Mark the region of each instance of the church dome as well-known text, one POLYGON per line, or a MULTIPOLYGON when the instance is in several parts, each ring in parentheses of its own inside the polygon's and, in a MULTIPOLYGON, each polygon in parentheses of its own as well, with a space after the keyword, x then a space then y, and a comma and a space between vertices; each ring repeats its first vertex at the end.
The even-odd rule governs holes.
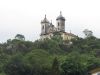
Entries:
POLYGON ((49 23, 49 22, 46 17, 46 14, 45 17, 41 22, 42 23, 49 23))
POLYGON ((60 14, 56 19, 57 20, 64 20, 65 22, 65 18, 63 17, 61 11, 60 14))

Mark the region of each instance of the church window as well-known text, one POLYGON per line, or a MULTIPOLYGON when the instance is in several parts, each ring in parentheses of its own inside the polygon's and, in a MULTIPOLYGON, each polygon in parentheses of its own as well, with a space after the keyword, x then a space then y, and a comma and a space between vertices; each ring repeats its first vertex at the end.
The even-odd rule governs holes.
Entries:
POLYGON ((41 28, 44 29, 44 26, 41 28))
POLYGON ((58 25, 59 27, 59 23, 58 21, 58 25))

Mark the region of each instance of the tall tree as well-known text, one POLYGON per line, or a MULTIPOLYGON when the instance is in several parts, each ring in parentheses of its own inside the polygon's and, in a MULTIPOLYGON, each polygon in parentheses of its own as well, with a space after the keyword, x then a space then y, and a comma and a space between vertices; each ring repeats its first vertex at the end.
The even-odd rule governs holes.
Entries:
POLYGON ((90 37, 93 36, 93 32, 90 30, 86 29, 82 32, 84 33, 86 37, 90 37))
POLYGON ((15 39, 23 41, 25 41, 25 39, 24 35, 20 34, 17 34, 15 37, 15 39))
POLYGON ((54 75, 60 75, 59 63, 57 57, 56 57, 53 62, 52 67, 52 69, 51 72, 52 70, 51 74, 54 75))

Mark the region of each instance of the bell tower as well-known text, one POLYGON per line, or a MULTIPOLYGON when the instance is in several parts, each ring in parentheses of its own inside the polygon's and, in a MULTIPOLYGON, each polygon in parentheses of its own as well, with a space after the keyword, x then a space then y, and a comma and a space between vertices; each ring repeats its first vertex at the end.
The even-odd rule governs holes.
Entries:
POLYGON ((45 17, 41 22, 41 35, 43 35, 47 33, 48 31, 49 26, 49 22, 46 17, 46 14, 45 17))
POLYGON ((65 32, 65 19, 62 15, 62 12, 60 10, 60 14, 57 18, 56 21, 57 25, 56 23, 57 27, 57 31, 65 32))

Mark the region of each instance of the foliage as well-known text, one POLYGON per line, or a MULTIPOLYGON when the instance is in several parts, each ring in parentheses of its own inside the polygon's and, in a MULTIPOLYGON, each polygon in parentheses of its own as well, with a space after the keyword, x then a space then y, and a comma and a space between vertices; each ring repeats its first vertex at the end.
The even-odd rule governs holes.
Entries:
POLYGON ((87 29, 86 29, 82 32, 84 33, 86 37, 90 37, 93 36, 93 32, 87 29))
POLYGON ((78 53, 80 52, 73 52, 69 54, 68 55, 68 56, 65 61, 64 63, 63 61, 63 64, 61 66, 63 70, 63 73, 61 74, 66 75, 84 75, 88 74, 87 70, 88 72, 88 67, 92 65, 99 64, 100 64, 100 59, 98 59, 95 57, 91 55, 83 54, 78 53), (98 61, 97 62, 97 60, 98 60, 98 61))
POLYGON ((14 59, 5 65, 4 72, 8 75, 32 75, 31 72, 30 68, 26 65, 20 60, 17 58, 18 59, 14 59))
MULTIPOLYGON (((53 39, 37 40, 34 42, 28 41, 24 41, 16 39, 10 40, 12 39, 7 40, 7 42, 3 43, 0 44, 0 75, 52 75, 50 74, 59 75, 86 75, 90 66, 95 65, 100 65, 100 39, 97 38, 93 36, 85 38, 79 38, 71 40, 72 44, 71 45, 65 44, 69 42, 63 41, 61 37, 55 35, 55 36, 51 38, 53 39), (55 58, 56 57, 58 58, 55 58)), ((59 33, 54 33, 57 34, 59 33)))
POLYGON ((38 41, 38 40, 34 42, 34 48, 43 49, 47 51, 52 54, 58 54, 63 52, 63 50, 61 50, 60 45, 60 43, 58 39, 55 40, 54 37, 53 39, 49 39, 43 40, 38 41))
POLYGON ((24 35, 20 34, 17 34, 15 37, 15 39, 23 41, 25 41, 25 39, 24 35))
POLYGON ((55 58, 52 65, 52 70, 51 74, 54 75, 60 75, 59 63, 57 59, 58 58, 55 58))

